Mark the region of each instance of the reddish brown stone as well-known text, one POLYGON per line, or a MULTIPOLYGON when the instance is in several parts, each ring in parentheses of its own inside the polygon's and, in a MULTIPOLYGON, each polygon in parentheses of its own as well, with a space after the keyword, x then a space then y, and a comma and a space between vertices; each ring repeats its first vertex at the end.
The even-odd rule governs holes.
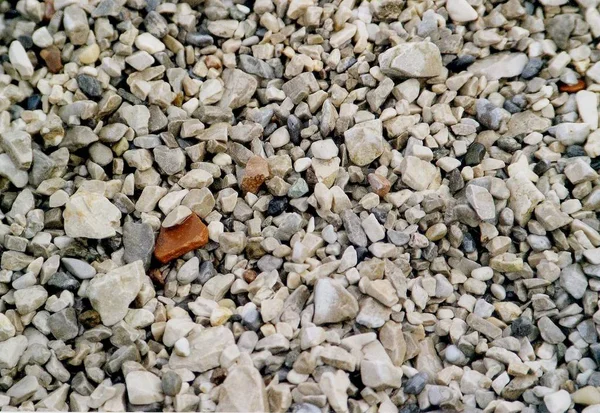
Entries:
POLYGON ((161 272, 159 269, 155 268, 150 270, 148 274, 151 279, 155 282, 164 286, 166 277, 166 272, 161 272))
POLYGON ((381 198, 385 197, 390 190, 391 184, 389 180, 383 176, 375 173, 368 174, 368 181, 373 192, 380 196, 381 198))
POLYGON ((241 183, 241 187, 243 191, 248 192, 257 193, 260 187, 269 176, 269 171, 268 162, 263 158, 259 156, 253 156, 248 160, 241 183))
POLYGON ((55 13, 54 4, 54 0, 45 0, 45 4, 43 20, 48 21, 52 18, 55 13))
POLYGON ((249 284, 255 280, 257 276, 257 272, 251 269, 248 269, 244 271, 243 275, 242 275, 244 280, 249 284))
POLYGON ((559 91, 562 92, 573 93, 585 89, 586 85, 585 80, 581 79, 574 85, 570 85, 561 83, 559 86, 559 91))
POLYGON ((184 222, 176 226, 168 228, 161 228, 156 244, 154 254, 158 261, 164 264, 187 253, 188 252, 200 248, 208 243, 208 228, 200 219, 196 214, 192 213, 184 222))
POLYGON ((51 46, 45 49, 40 52, 40 56, 45 62, 48 69, 51 73, 59 73, 63 67, 61 59, 61 53, 59 49, 55 46, 51 46))

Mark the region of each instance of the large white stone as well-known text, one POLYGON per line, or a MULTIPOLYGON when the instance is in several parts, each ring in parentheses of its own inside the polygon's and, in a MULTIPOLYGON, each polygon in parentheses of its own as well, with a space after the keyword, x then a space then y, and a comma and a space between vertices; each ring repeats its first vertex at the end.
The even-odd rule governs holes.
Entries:
POLYGON ((427 41, 421 41, 422 42, 403 43, 389 49, 382 53, 379 57, 379 64, 383 72, 390 76, 410 78, 434 77, 439 75, 443 69, 440 51, 435 44, 427 41))
POLYGON ((498 80, 502 78, 510 78, 520 75, 528 62, 527 54, 522 53, 502 53, 491 55, 483 59, 475 61, 468 69, 468 71, 478 76, 485 76, 489 81, 494 80, 498 80))
POLYGON ((28 56, 26 51, 23 46, 19 41, 16 40, 11 43, 8 52, 10 62, 23 78, 29 78, 34 74, 34 69, 32 64, 28 56))
POLYGON ((115 206, 106 198, 100 194, 88 192, 76 192, 67 203, 63 214, 65 231, 68 236, 76 238, 84 238, 101 239, 111 237, 117 234, 115 230, 120 226, 121 213, 119 209, 115 206))
POLYGON ((101 274, 97 275, 91 280, 87 290, 87 294, 92 306, 100 315, 104 325, 109 326, 116 324, 126 316, 131 302, 135 299, 141 288, 145 277, 146 277, 142 261, 140 260, 113 270, 106 274, 101 274))
POLYGON ((446 8, 448 12, 449 17, 454 21, 459 23, 463 23, 473 21, 477 19, 478 15, 471 5, 465 0, 448 0, 446 4, 446 8))
POLYGON ((315 309, 313 318, 313 322, 318 325, 330 323, 335 323, 350 319, 354 317, 358 314, 359 308, 356 298, 350 294, 340 282, 336 280, 328 278, 323 278, 317 282, 314 295, 315 309))
POLYGON ((161 379, 151 372, 139 370, 141 371, 131 371, 125 378, 129 402, 133 405, 143 405, 158 402, 162 402, 164 399, 164 395, 162 392, 161 379))
POLYGON ((169 365, 171 369, 185 368, 195 372, 204 372, 219 366, 220 362, 219 359, 224 349, 230 345, 235 345, 234 337, 231 331, 226 327, 221 326, 208 328, 200 331, 194 331, 187 337, 190 347, 190 353, 187 357, 178 356, 175 352, 171 354, 169 365))
POLYGON ((253 366, 241 365, 233 368, 228 374, 219 391, 219 402, 217 408, 217 412, 264 412, 269 411, 269 407, 266 390, 260 372, 253 366))
POLYGON ((344 133, 346 145, 351 161, 358 166, 364 166, 369 164, 379 157, 383 152, 384 147, 383 142, 383 137, 382 124, 380 120, 374 120, 363 122, 356 125, 344 133))

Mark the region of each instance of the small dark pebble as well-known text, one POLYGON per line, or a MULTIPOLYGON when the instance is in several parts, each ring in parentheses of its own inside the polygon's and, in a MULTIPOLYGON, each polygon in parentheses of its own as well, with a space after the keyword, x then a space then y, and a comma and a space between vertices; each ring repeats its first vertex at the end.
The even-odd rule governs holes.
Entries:
POLYGON ((478 142, 474 142, 469 146, 465 155, 465 164, 468 166, 475 166, 481 163, 486 153, 486 149, 484 145, 478 142))
POLYGON ((357 255, 357 262, 359 263, 361 262, 370 255, 370 254, 367 248, 363 247, 355 247, 355 248, 357 255))
POLYGON ((22 35, 17 38, 17 39, 22 45, 26 50, 27 50, 33 47, 33 41, 31 36, 22 35))
POLYGON ((533 169, 533 172, 539 176, 542 176, 544 173, 550 169, 550 162, 546 161, 547 160, 543 160, 536 163, 533 169))
POLYGON ((463 237, 462 246, 463 251, 467 253, 470 253, 476 250, 476 243, 474 238, 472 234, 468 232, 466 232, 463 237))
POLYGON ((295 145, 299 145, 301 140, 300 132, 302 127, 300 119, 294 115, 290 115, 287 120, 287 127, 290 134, 290 138, 291 142, 295 145))
POLYGON ((597 171, 600 170, 600 157, 598 157, 592 159, 590 165, 593 169, 597 171))
POLYGON ((464 55, 458 57, 447 65, 448 70, 457 73, 465 70, 475 61, 475 57, 471 55, 464 55))
POLYGON ((450 150, 446 148, 438 148, 434 150, 433 151, 433 160, 434 162, 442 158, 450 155, 450 150))
POLYGON ((428 380, 428 374, 424 372, 419 372, 412 377, 408 379, 404 387, 404 392, 408 394, 414 394, 416 395, 421 393, 425 387, 428 380))
POLYGON ((93 328, 101 323, 101 318, 99 314, 96 310, 89 310, 84 312, 79 315, 78 320, 85 328, 93 328))
POLYGON ((452 193, 456 192, 464 188, 464 179, 458 169, 455 169, 446 175, 449 181, 449 188, 452 193))
POLYGON ((51 276, 47 283, 48 286, 56 288, 62 290, 68 290, 72 292, 77 291, 80 286, 80 282, 74 277, 64 272, 58 272, 51 276))
POLYGON ((525 317, 519 317, 512 322, 511 327, 512 335, 516 337, 524 337, 530 335, 533 330, 533 325, 531 320, 525 317))
POLYGON ((567 148, 565 152, 565 155, 570 158, 575 157, 586 156, 586 153, 583 147, 578 145, 569 145, 571 146, 567 146, 567 148))
POLYGON ((537 75, 540 71, 544 63, 542 59, 535 57, 529 60, 522 72, 521 77, 527 80, 531 79, 537 75))
POLYGON ((288 201, 287 197, 275 197, 269 202, 268 206, 267 213, 270 216, 277 216, 284 212, 286 209, 288 205, 288 201))
POLYGON ((523 228, 517 227, 513 227, 511 231, 511 234, 514 239, 519 242, 524 242, 527 238, 528 234, 527 231, 523 228))
POLYGON ((123 98, 125 100, 130 103, 134 105, 142 105, 146 103, 134 95, 122 88, 117 89, 117 94, 123 98))
POLYGON ((521 149, 521 144, 515 139, 511 137, 502 137, 496 141, 496 145, 501 149, 509 153, 513 153, 518 150, 521 149))
POLYGON ((371 210, 377 220, 380 224, 384 224, 386 221, 388 213, 388 211, 381 208, 376 207, 371 210))
POLYGON ((195 32, 191 32, 186 34, 186 42, 192 46, 203 47, 209 46, 214 43, 214 39, 209 35, 195 32))
POLYGON ((518 113, 522 111, 521 107, 517 105, 510 100, 506 100, 503 105, 503 108, 507 111, 512 114, 518 113))
POLYGON ((41 95, 37 94, 33 94, 27 98, 26 106, 27 110, 35 110, 40 108, 41 106, 41 95))
POLYGON ((79 87, 85 95, 96 98, 101 97, 103 93, 103 89, 101 83, 95 78, 89 75, 84 74, 80 74, 76 76, 76 79, 79 87))

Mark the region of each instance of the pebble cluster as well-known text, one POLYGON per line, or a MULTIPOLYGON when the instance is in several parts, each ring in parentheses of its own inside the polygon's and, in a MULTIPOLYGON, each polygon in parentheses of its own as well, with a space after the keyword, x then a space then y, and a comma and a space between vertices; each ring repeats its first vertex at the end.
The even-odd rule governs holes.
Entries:
POLYGON ((424 411, 522 413, 600 412, 600 176, 600 135, 598 110, 600 89, 599 0, 252 0, 4 0, 0 5, 0 411, 131 411, 415 413, 424 411))

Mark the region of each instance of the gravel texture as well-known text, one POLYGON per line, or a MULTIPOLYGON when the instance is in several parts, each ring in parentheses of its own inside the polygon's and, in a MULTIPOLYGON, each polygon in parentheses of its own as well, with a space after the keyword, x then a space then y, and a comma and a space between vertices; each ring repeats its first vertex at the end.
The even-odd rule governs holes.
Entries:
POLYGON ((600 86, 600 0, 374 0, 370 1, 262 0, 7 0, 0 3, 0 411, 137 411, 401 413, 435 412, 535 413, 600 412, 600 176, 599 100, 600 86))

